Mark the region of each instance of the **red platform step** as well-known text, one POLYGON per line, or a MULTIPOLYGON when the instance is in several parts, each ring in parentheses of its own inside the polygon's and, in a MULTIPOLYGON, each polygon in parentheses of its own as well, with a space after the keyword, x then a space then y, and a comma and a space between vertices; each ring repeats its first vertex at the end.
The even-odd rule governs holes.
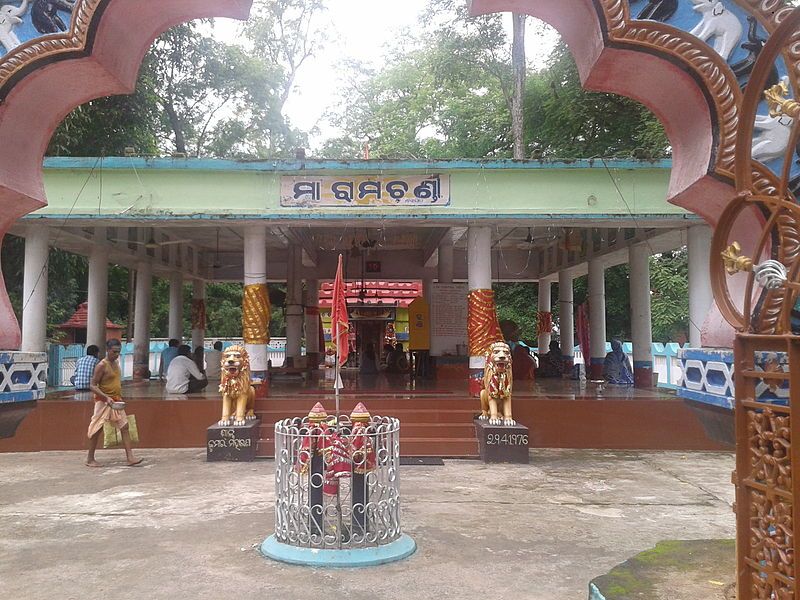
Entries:
MULTIPOLYGON (((373 415, 393 416, 401 420, 400 433, 401 456, 431 456, 469 458, 478 458, 478 445, 472 420, 477 408, 476 399, 453 397, 436 398, 435 403, 429 399, 410 396, 369 398, 365 395, 358 398, 340 398, 340 409, 342 414, 349 414, 357 402, 363 402, 373 415)), ((258 457, 274 457, 274 422, 286 418, 305 415, 317 400, 306 395, 302 397, 267 398, 256 402, 256 413, 261 420, 260 437, 257 452, 258 457)), ((334 412, 334 399, 326 397, 320 399, 330 414, 334 412)))

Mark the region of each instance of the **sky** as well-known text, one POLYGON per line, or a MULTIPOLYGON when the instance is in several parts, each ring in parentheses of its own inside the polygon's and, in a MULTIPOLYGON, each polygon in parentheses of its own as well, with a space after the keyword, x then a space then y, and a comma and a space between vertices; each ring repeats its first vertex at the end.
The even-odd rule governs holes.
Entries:
MULTIPOLYGON (((311 136, 311 148, 319 147, 323 141, 338 132, 324 121, 324 113, 336 104, 339 97, 336 91, 339 84, 340 65, 350 58, 376 68, 385 65, 386 44, 395 40, 405 28, 419 27, 419 17, 429 0, 329 0, 327 9, 319 23, 328 30, 329 38, 324 50, 304 65, 297 78, 295 88, 285 107, 286 114, 294 126, 308 132, 317 126, 320 133, 311 136)), ((530 18, 526 36, 526 47, 530 66, 537 69, 557 41, 557 33, 548 27, 543 36, 540 29, 530 18)), ((240 21, 228 19, 216 19, 213 35, 227 41, 234 41, 240 21)), ((505 14, 504 21, 510 37, 511 25, 510 14, 505 14)))

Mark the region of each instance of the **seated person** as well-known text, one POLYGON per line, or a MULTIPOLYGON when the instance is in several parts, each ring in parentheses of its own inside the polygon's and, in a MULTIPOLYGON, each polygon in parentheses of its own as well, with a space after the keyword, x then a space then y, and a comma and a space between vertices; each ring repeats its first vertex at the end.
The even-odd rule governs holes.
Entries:
POLYGON ((205 352, 203 346, 197 346, 194 351, 192 358, 200 371, 205 374, 205 352))
POLYGON ((551 341, 549 347, 549 351, 545 354, 539 356, 539 367, 536 371, 536 376, 541 378, 562 377, 563 373, 563 358, 559 343, 556 341, 551 341))
POLYGON ((386 343, 383 347, 382 368, 386 369, 387 368, 394 349, 392 344, 386 343))
POLYGON ((530 350, 520 339, 519 328, 514 321, 506 319, 499 322, 501 331, 512 352, 512 373, 514 381, 523 380, 534 380, 536 361, 530 350))
POLYGON ((512 348, 512 373, 514 381, 525 380, 535 380, 536 361, 529 349, 523 342, 518 340, 509 342, 510 347, 512 348))
POLYGON ((178 349, 178 355, 171 360, 168 370, 166 380, 166 392, 173 394, 181 394, 198 392, 203 390, 207 386, 208 382, 205 376, 198 368, 191 356, 191 348, 187 345, 181 345, 178 349))
POLYGON ((205 352, 205 372, 208 380, 219 380, 221 375, 221 361, 223 345, 222 341, 218 341, 213 344, 213 349, 205 352))
POLYGON ((603 370, 604 379, 610 384, 625 385, 633 385, 634 382, 630 362, 622 347, 622 343, 616 339, 611 340, 611 347, 612 351, 607 354, 604 361, 603 370))
POLYGON ((178 348, 180 344, 179 340, 173 338, 168 341, 168 346, 161 352, 159 368, 159 379, 162 380, 167 374, 169 365, 172 359, 176 357, 178 353, 178 348))
POLYGON ((409 361, 402 344, 402 343, 397 342, 394 348, 387 359, 387 372, 394 373, 404 373, 409 371, 409 361))
POLYGON ((98 357, 99 351, 99 347, 95 345, 89 345, 86 350, 86 355, 77 360, 75 374, 72 376, 71 381, 77 391, 83 391, 90 390, 91 381, 95 368, 100 361, 98 357))
POLYGON ((359 369, 360 374, 365 375, 372 375, 378 373, 377 360, 374 345, 373 343, 367 343, 361 357, 359 369))

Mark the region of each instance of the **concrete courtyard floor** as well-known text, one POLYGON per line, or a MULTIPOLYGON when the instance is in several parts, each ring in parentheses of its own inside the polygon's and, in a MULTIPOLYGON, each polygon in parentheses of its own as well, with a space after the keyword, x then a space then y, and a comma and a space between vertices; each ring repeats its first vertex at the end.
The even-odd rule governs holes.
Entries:
POLYGON ((346 598, 350 600, 456 598, 555 600, 587 600, 589 580, 664 539, 733 538, 735 529, 730 475, 735 463, 730 453, 624 452, 577 450, 533 450, 530 465, 484 465, 478 461, 446 460, 444 466, 402 466, 403 528, 419 545, 411 558, 387 566, 337 570, 312 569, 271 562, 260 555, 256 547, 273 531, 274 469, 272 460, 249 463, 205 463, 205 450, 141 450, 146 467, 124 468, 122 450, 101 451, 97 456, 107 467, 93 470, 84 466, 82 452, 56 452, 0 454, 0 597, 30 600, 59 599, 265 599, 346 598))

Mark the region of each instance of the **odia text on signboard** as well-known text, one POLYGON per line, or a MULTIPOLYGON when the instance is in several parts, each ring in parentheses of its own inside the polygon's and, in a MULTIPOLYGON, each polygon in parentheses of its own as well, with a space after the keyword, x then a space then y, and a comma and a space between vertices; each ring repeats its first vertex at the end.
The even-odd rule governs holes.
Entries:
POLYGON ((360 176, 348 177, 326 176, 285 176, 281 178, 281 189, 280 206, 285 207, 334 207, 403 206, 445 206, 450 204, 449 185, 449 175, 432 174, 428 175, 393 176, 360 176))

